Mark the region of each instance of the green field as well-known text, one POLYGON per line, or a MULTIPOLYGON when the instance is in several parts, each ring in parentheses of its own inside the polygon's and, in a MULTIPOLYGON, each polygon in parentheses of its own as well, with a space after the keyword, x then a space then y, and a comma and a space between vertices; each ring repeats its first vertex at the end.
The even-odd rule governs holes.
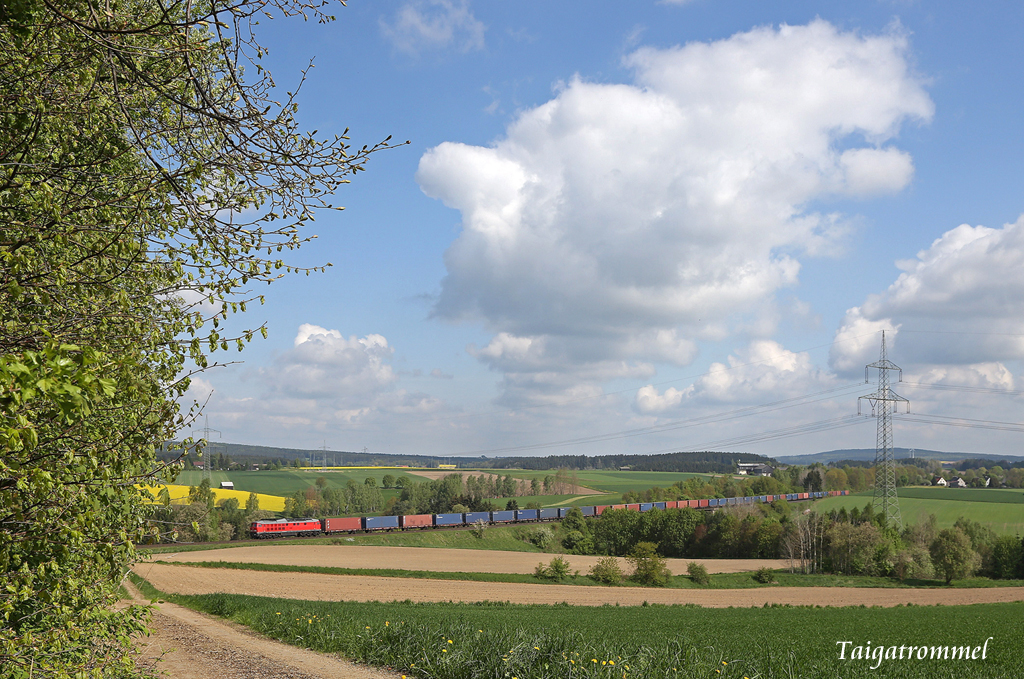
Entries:
MULTIPOLYGON (((333 653, 378 666, 389 666, 408 676, 441 679, 512 677, 519 679, 653 677, 784 679, 793 678, 915 678, 997 679, 1023 676, 1024 660, 1018 644, 1024 632, 1024 603, 943 607, 845 608, 839 609, 788 607, 737 609, 706 609, 690 606, 662 606, 578 608, 566 605, 448 604, 313 602, 219 594, 199 596, 166 596, 170 600, 243 624, 262 634, 300 646, 333 653), (837 641, 851 641, 858 646, 982 646, 989 637, 986 660, 877 660, 841 659, 837 641)), ((150 596, 159 595, 142 583, 150 596)))
POLYGON ((666 488, 679 481, 683 481, 691 477, 700 476, 710 479, 710 475, 678 472, 650 472, 630 471, 584 470, 576 473, 577 478, 582 485, 607 492, 621 494, 630 490, 642 491, 655 486, 666 488))
MULTIPOLYGON (((935 514, 939 528, 949 528, 962 516, 985 525, 998 534, 1024 535, 1024 492, 1019 490, 999 489, 966 489, 920 488, 913 487, 898 489, 901 516, 905 525, 922 522, 931 514, 935 514)), ((848 509, 861 508, 872 500, 873 492, 867 492, 841 497, 832 497, 817 501, 814 506, 817 511, 824 512, 844 507, 848 509)))

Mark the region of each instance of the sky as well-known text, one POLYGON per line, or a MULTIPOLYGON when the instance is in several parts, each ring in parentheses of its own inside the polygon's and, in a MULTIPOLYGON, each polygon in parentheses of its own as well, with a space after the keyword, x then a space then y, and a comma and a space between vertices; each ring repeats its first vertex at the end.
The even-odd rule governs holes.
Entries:
POLYGON ((876 446, 876 423, 863 396, 876 391, 877 369, 865 384, 865 365, 879 360, 883 330, 895 392, 909 400, 910 414, 894 417, 894 442, 898 447, 1024 456, 1024 352, 1024 81, 1019 37, 1024 33, 1024 5, 1017 2, 782 2, 713 0, 613 2, 504 3, 463 0, 351 0, 328 25, 274 17, 256 28, 279 89, 292 90, 304 65, 315 63, 298 97, 300 124, 325 136, 348 131, 356 147, 392 136, 409 144, 377 154, 334 198, 346 210, 322 214, 304 232, 318 238, 289 259, 298 266, 333 265, 325 273, 287 278, 265 289, 266 303, 231 321, 237 327, 267 324, 269 335, 230 359, 242 361, 195 377, 185 402, 200 402, 218 441, 299 448, 454 456, 642 454, 694 450, 750 452, 773 456, 876 446))

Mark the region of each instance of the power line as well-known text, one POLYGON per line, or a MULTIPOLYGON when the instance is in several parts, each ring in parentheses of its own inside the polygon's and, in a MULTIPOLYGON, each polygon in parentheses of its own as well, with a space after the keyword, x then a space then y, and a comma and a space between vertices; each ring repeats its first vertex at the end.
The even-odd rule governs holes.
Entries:
POLYGON ((915 388, 955 391, 971 393, 984 393, 1015 396, 1024 395, 1024 391, 971 386, 964 385, 933 384, 909 382, 903 381, 901 384, 915 388))
POLYGON ((471 455, 544 449, 601 442, 651 434, 662 433, 679 429, 725 421, 828 400, 839 393, 861 387, 862 383, 852 383, 804 395, 758 405, 744 407, 730 411, 643 427, 583 437, 548 442, 482 450, 460 452, 456 455, 471 455))

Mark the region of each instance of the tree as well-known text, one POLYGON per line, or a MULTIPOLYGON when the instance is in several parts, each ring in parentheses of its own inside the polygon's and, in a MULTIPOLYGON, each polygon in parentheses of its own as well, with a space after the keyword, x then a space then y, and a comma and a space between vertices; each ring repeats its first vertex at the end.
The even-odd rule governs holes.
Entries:
POLYGON ((945 582, 948 586, 953 579, 958 579, 970 576, 980 567, 980 557, 972 548, 970 538, 959 528, 941 530, 929 549, 936 570, 945 578, 945 582))
POLYGON ((364 481, 364 485, 371 488, 376 488, 377 482, 373 477, 367 477, 364 481))
POLYGON ((393 475, 389 474, 385 474, 382 478, 382 485, 385 489, 395 487, 395 479, 393 475))
POLYGON ((664 558, 657 554, 657 545, 650 542, 638 542, 626 558, 628 562, 632 565, 634 570, 629 578, 641 584, 651 586, 664 586, 668 581, 671 575, 664 558))
POLYGON ((0 5, 0 392, 0 640, 0 666, 13 675, 66 676, 131 667, 127 638, 139 628, 143 612, 132 608, 111 612, 119 581, 135 556, 133 544, 143 538, 147 509, 134 485, 174 474, 155 464, 154 446, 190 425, 196 409, 179 412, 178 400, 189 387, 189 365, 201 370, 215 363, 212 353, 244 346, 263 326, 226 334, 225 318, 262 298, 249 288, 298 270, 275 257, 309 240, 299 232, 342 182, 363 168, 369 154, 387 144, 352 150, 345 137, 322 139, 299 130, 293 94, 278 103, 270 75, 258 64, 264 50, 249 30, 268 9, 329 21, 316 0, 221 0, 97 3, 90 0, 21 0, 0 5))

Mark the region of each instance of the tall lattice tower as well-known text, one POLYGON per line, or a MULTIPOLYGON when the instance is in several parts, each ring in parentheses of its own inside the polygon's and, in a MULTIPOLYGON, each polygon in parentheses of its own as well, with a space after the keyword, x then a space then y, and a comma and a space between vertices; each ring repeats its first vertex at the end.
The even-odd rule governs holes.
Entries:
POLYGON ((899 372, 898 381, 902 381, 902 372, 899 367, 887 359, 886 352, 885 334, 883 330, 879 361, 866 365, 864 382, 868 382, 868 371, 872 368, 878 368, 878 387, 874 393, 858 398, 858 411, 861 398, 870 401, 873 414, 877 420, 874 497, 872 505, 875 511, 884 514, 887 524, 902 529, 902 524, 896 487, 892 424, 891 416, 897 409, 900 402, 907 404, 907 412, 909 412, 909 401, 892 391, 890 387, 889 371, 894 370, 899 372))
POLYGON ((193 434, 197 431, 203 432, 203 441, 200 445, 200 455, 204 458, 203 463, 203 479, 211 482, 212 472, 212 445, 210 441, 210 434, 215 433, 220 437, 222 432, 209 428, 208 416, 205 416, 205 425, 203 429, 199 430, 193 430, 193 434))

